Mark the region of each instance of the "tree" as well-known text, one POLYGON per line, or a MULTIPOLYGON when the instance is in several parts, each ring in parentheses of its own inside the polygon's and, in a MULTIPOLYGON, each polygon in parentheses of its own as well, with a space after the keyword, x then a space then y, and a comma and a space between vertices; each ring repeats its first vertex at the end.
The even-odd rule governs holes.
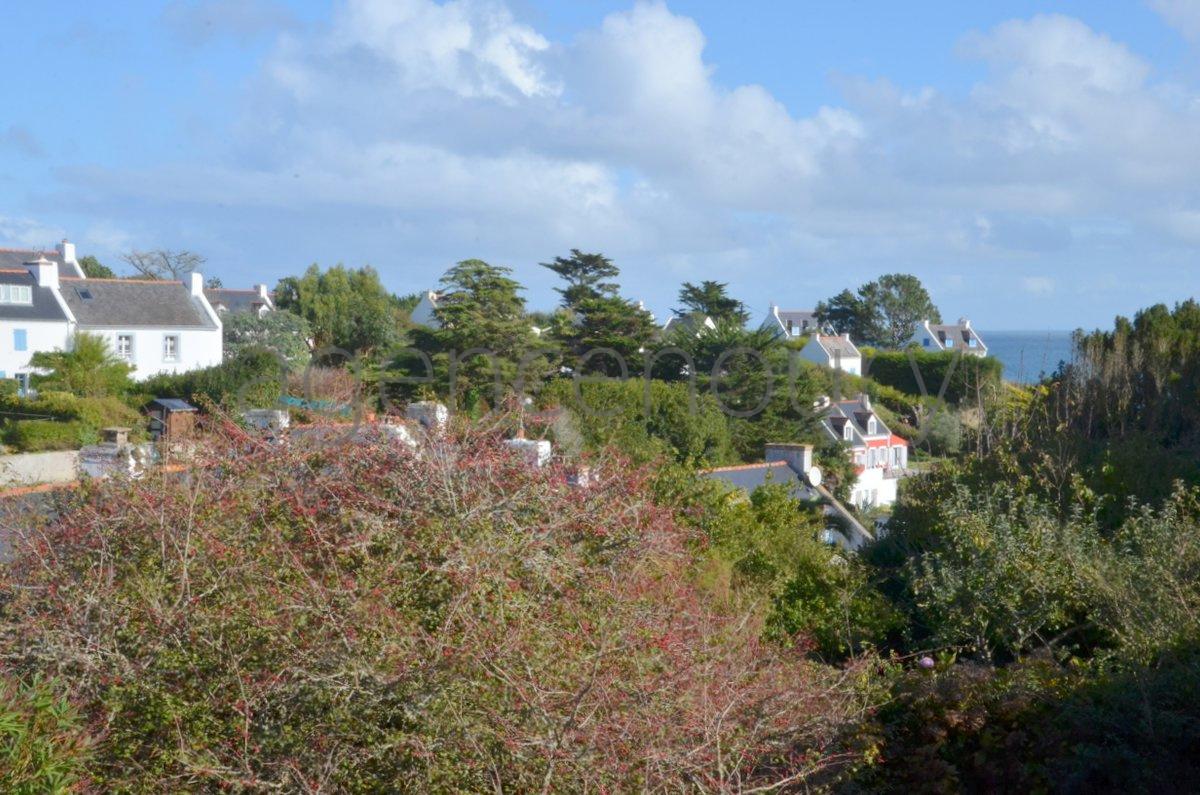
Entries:
POLYGON ((816 318, 821 326, 830 326, 837 334, 850 334, 853 339, 865 341, 864 332, 871 333, 872 319, 869 306, 850 289, 845 289, 827 301, 818 302, 815 311, 816 318))
POLYGON ((849 333, 854 340, 863 344, 887 348, 899 348, 904 346, 912 336, 916 324, 922 320, 941 321, 941 316, 926 290, 917 277, 906 274, 889 274, 861 286, 856 294, 847 289, 827 300, 817 304, 816 315, 819 323, 831 325, 837 333, 849 333))
POLYGON ((901 348, 911 339, 916 324, 923 320, 941 323, 941 317, 929 294, 916 276, 899 273, 886 275, 860 289, 860 296, 873 311, 873 315, 878 326, 876 342, 882 347, 901 348))
POLYGON ((556 257, 553 262, 540 264, 556 273, 567 282, 567 288, 555 288, 563 297, 562 303, 565 308, 576 309, 582 301, 617 296, 617 283, 602 281, 615 278, 619 273, 618 267, 600 253, 586 254, 577 249, 572 249, 568 258, 556 257))
POLYGON ((111 269, 104 265, 94 255, 87 255, 80 258, 78 262, 84 274, 88 278, 102 278, 109 279, 116 278, 116 274, 111 269))
POLYGON ((122 255, 122 259, 143 277, 153 279, 182 280, 202 266, 206 260, 203 256, 184 250, 177 251, 161 249, 146 251, 134 250, 122 255))
POLYGON ((219 289, 223 287, 223 282, 219 277, 213 276, 206 279, 205 284, 205 289, 219 289))
POLYGON ((348 269, 339 264, 324 272, 315 263, 300 277, 286 277, 279 282, 274 296, 277 308, 293 312, 306 320, 310 327, 316 351, 333 347, 352 353, 368 354, 379 350, 394 342, 398 335, 398 316, 394 299, 383 286, 374 268, 348 269))
POLYGON ((252 312, 240 312, 227 315, 223 318, 224 357, 227 361, 236 358, 249 348, 261 348, 272 351, 282 357, 291 368, 302 368, 308 364, 311 354, 310 343, 312 332, 309 323, 302 317, 291 312, 281 310, 268 312, 262 315, 252 312))
POLYGON ((715 281, 705 280, 698 286, 688 282, 683 284, 679 293, 679 300, 685 309, 675 310, 680 314, 698 313, 710 317, 715 321, 733 321, 740 325, 744 325, 749 318, 749 313, 743 303, 727 295, 727 284, 715 281))
POLYGON ((47 375, 34 376, 34 383, 39 389, 68 392, 81 397, 100 397, 120 395, 128 392, 132 385, 130 378, 133 367, 115 355, 104 338, 83 332, 75 334, 70 350, 64 351, 40 351, 33 354, 30 360, 31 367, 49 371, 47 375))

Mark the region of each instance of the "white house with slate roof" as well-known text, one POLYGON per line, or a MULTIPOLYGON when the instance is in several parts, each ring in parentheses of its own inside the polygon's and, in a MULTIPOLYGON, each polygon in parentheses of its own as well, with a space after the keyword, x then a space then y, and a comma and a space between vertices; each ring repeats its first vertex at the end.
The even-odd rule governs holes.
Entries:
POLYGON ((817 333, 811 336, 808 342, 800 352, 800 356, 821 366, 839 370, 854 375, 862 375, 862 357, 860 352, 850 339, 849 334, 837 335, 817 333))
POLYGON ((907 474, 908 454, 908 441, 894 434, 874 410, 868 395, 862 394, 855 399, 833 402, 824 401, 816 407, 822 412, 822 425, 829 437, 848 446, 856 472, 856 480, 852 487, 850 502, 865 509, 891 505, 897 500, 897 480, 907 474))
POLYGON ((956 324, 935 324, 926 319, 917 324, 911 341, 926 351, 960 351, 964 354, 982 357, 987 355, 987 347, 969 319, 960 318, 956 324))
POLYGON ((40 251, 5 250, 0 269, 0 377, 18 379, 21 389, 27 388, 31 372, 30 359, 35 352, 68 349, 77 331, 102 336, 114 352, 134 366, 133 377, 140 380, 162 372, 178 373, 221 363, 223 351, 221 318, 204 296, 202 275, 193 273, 186 282, 159 280, 88 279, 83 276, 70 245, 65 243, 53 260, 40 251), (10 266, 23 258, 20 268, 10 266))
POLYGON ((251 289, 207 288, 203 291, 209 303, 219 315, 234 314, 245 312, 254 314, 260 317, 275 309, 272 296, 265 284, 257 284, 251 289))
POLYGON ((788 338, 798 338, 818 331, 819 327, 814 310, 784 310, 773 304, 769 308, 769 314, 765 325, 771 328, 776 328, 788 338))

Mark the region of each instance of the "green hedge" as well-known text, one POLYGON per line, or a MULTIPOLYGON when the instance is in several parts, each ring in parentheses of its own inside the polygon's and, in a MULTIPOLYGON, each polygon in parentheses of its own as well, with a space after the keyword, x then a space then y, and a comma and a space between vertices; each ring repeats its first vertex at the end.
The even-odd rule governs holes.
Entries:
POLYGON ((210 402, 231 407, 246 408, 273 407, 279 399, 281 382, 284 373, 280 359, 273 353, 264 349, 249 349, 230 360, 216 366, 178 374, 166 374, 153 377, 142 383, 138 389, 157 398, 178 398, 194 403, 210 402))
POLYGON ((77 421, 35 420, 20 420, 8 424, 5 434, 5 443, 22 452, 35 452, 77 449, 96 439, 96 431, 77 421))
POLYGON ((910 356, 914 358, 924 383, 924 394, 936 397, 946 380, 947 374, 951 373, 944 397, 948 402, 957 403, 973 398, 977 387, 989 389, 998 387, 1002 381, 1003 363, 993 357, 960 356, 952 352, 898 351, 878 351, 866 349, 862 353, 864 374, 881 384, 892 387, 910 395, 921 395, 923 392, 914 372, 910 356))

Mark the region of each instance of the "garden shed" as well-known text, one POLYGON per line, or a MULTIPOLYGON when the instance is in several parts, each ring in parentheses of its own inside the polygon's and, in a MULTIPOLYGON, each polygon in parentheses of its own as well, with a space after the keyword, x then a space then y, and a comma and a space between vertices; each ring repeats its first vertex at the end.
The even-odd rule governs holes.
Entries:
POLYGON ((158 398, 148 404, 147 410, 150 420, 150 432, 154 439, 176 440, 189 437, 194 429, 197 408, 182 400, 174 398, 158 398))

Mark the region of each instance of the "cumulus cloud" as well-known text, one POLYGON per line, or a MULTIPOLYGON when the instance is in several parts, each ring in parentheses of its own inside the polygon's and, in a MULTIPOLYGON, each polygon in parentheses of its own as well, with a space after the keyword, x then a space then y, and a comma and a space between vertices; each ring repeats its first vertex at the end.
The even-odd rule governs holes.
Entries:
MULTIPOLYGON (((733 268, 767 297, 782 278, 812 285, 840 264, 846 277, 820 287, 823 292, 886 267, 926 268, 948 286, 967 264, 977 270, 969 284, 1000 283, 1006 263, 1040 257, 1086 260, 1114 256, 1114 238, 1156 248, 1195 243, 1200 200, 1200 96, 1191 85, 1157 83, 1148 62, 1127 45, 1069 16, 1041 15, 964 35, 956 52, 985 66, 987 75, 967 92, 948 94, 931 86, 901 86, 884 77, 840 78, 841 105, 805 110, 788 107, 761 85, 724 85, 705 56, 706 38, 699 24, 658 2, 639 2, 569 41, 552 42, 497 0, 346 0, 327 23, 281 32, 247 95, 247 112, 233 130, 233 146, 218 161, 153 168, 137 173, 78 168, 70 173, 78 185, 167 204, 183 193, 188 201, 310 218, 315 226, 357 210, 362 217, 393 219, 379 228, 375 251, 420 247, 448 261, 483 249, 538 261, 570 246, 595 247, 624 258, 634 289, 662 290, 662 275, 726 277, 733 268)), ((1017 282, 1026 292, 1045 293, 1055 285, 1047 276, 1017 282)), ((1161 0, 1155 6, 1173 19, 1196 4, 1161 0)))

